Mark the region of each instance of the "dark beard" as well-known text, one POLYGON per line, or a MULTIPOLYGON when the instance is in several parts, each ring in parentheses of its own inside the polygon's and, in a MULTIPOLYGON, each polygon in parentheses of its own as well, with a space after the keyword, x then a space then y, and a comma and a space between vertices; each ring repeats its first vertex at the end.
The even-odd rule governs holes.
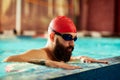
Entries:
POLYGON ((57 61, 61 61, 68 62, 69 61, 72 54, 72 52, 74 48, 73 46, 65 47, 61 44, 59 42, 57 38, 56 43, 56 45, 54 51, 53 52, 54 56, 57 61), (71 51, 68 50, 71 49, 71 51))

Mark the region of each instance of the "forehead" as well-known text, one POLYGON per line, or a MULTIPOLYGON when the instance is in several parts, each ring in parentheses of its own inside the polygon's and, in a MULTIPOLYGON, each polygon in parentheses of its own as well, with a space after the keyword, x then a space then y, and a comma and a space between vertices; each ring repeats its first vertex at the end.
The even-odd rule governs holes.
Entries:
POLYGON ((68 33, 61 33, 64 34, 71 34, 72 36, 76 36, 78 34, 76 33, 66 32, 68 33))

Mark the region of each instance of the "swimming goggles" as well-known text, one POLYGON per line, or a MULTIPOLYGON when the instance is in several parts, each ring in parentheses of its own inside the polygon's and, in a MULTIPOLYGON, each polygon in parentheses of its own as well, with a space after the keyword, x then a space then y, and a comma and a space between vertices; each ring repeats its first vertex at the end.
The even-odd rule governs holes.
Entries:
POLYGON ((77 36, 76 35, 73 39, 73 36, 70 34, 62 34, 58 32, 56 32, 56 31, 52 29, 53 32, 57 35, 61 36, 64 40, 69 41, 73 40, 76 41, 77 40, 77 36))

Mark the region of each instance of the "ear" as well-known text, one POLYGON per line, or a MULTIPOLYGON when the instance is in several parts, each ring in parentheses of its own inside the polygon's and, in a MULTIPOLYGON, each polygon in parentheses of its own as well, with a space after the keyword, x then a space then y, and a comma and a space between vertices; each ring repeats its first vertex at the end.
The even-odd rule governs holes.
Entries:
POLYGON ((53 41, 54 41, 55 34, 54 33, 50 33, 50 40, 53 41))

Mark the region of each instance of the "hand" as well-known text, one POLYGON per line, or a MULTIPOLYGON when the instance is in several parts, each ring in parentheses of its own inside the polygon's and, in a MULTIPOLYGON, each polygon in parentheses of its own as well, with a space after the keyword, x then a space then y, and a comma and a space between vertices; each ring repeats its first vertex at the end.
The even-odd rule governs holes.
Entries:
POLYGON ((89 63, 99 63, 108 64, 108 62, 107 61, 99 60, 94 59, 86 56, 82 56, 78 58, 82 61, 80 62, 89 63))
POLYGON ((63 62, 59 62, 55 61, 46 60, 46 65, 50 67, 61 68, 71 70, 76 69, 80 69, 82 67, 77 66, 73 66, 63 62))

